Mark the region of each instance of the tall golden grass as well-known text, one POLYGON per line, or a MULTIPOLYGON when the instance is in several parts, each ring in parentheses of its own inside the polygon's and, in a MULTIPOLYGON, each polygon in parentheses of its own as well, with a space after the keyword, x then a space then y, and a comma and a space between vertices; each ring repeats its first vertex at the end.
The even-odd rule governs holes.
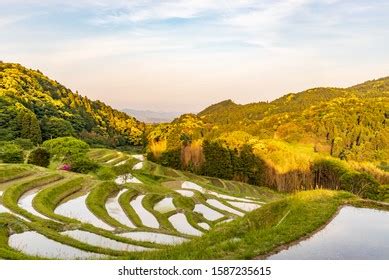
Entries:
POLYGON ((188 144, 187 145, 182 147, 181 152, 181 161, 183 165, 184 168, 188 168, 190 166, 194 168, 195 170, 199 170, 204 161, 204 157, 202 145, 202 141, 200 140, 195 140, 188 144))

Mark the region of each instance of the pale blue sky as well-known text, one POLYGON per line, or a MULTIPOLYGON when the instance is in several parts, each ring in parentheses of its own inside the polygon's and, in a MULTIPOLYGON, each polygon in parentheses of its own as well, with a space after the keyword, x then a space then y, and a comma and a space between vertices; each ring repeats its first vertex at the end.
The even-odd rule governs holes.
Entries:
POLYGON ((347 86, 370 79, 389 75, 389 2, 381 0, 366 1, 308 0, 242 0, 185 0, 156 1, 152 0, 85 0, 71 1, 49 0, 0 0, 0 60, 20 63, 31 68, 38 69, 72 89, 92 98, 102 100, 118 108, 147 109, 169 111, 197 111, 210 104, 229 98, 241 103, 274 99, 289 92, 295 92, 317 86, 347 86))

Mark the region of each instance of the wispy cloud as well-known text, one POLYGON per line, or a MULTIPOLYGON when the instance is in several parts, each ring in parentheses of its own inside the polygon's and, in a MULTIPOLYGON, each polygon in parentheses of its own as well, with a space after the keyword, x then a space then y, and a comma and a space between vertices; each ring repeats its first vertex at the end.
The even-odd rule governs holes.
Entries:
POLYGON ((18 22, 22 21, 28 18, 30 16, 24 15, 9 15, 3 16, 5 15, 0 15, 0 29, 14 24, 18 22))
POLYGON ((52 0, 0 0, 0 59, 20 62, 45 71, 72 87, 83 89, 85 94, 108 101, 115 99, 116 104, 130 106, 132 101, 140 105, 158 99, 159 104, 179 106, 188 103, 188 108, 200 100, 202 105, 224 98, 238 98, 241 102, 258 100, 262 91, 267 93, 266 99, 271 99, 289 90, 300 90, 313 85, 324 85, 331 81, 336 85, 343 81, 354 82, 387 74, 389 39, 389 2, 385 0, 127 0, 82 0, 74 1, 52 0), (113 87, 116 94, 107 96, 113 87))
POLYGON ((229 24, 244 27, 257 28, 262 30, 277 25, 281 25, 286 18, 293 15, 306 5, 312 2, 311 0, 286 0, 282 1, 277 1, 264 3, 257 5, 251 10, 238 13, 230 18, 226 19, 225 22, 229 24))

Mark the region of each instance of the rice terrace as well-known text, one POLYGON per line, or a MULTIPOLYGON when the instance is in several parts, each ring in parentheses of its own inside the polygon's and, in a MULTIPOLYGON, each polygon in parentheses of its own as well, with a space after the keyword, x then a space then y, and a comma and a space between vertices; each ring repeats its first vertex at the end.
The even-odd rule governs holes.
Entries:
POLYGON ((36 70, 30 70, 18 64, 0 62, 0 259, 131 259, 135 260, 204 259, 389 259, 389 175, 388 171, 389 145, 389 78, 374 80, 347 88, 317 88, 286 95, 271 102, 262 102, 240 105, 228 100, 209 106, 197 114, 184 114, 167 123, 145 123, 100 101, 94 101, 70 90, 36 70))
POLYGON ((112 150, 94 149, 87 154, 90 158, 108 169, 131 170, 131 173, 119 174, 114 181, 102 181, 92 176, 74 174, 64 171, 55 171, 23 164, 15 165, 0 164, 2 204, 1 209, 1 223, 8 226, 2 228, 2 237, 1 258, 63 258, 67 259, 100 258, 143 258, 156 257, 160 254, 169 254, 169 247, 186 242, 207 232, 214 227, 231 221, 281 196, 265 188, 258 188, 242 183, 203 177, 161 166, 144 160, 142 155, 130 155, 112 150))

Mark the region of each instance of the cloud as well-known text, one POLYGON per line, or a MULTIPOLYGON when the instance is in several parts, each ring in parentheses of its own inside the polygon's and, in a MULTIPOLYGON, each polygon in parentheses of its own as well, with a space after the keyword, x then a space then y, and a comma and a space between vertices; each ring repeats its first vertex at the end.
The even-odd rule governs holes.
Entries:
POLYGON ((25 20, 25 19, 29 17, 26 15, 13 15, 5 16, 1 15, 0 18, 0 29, 14 24, 21 21, 25 20))
POLYGON ((211 1, 207 0, 172 0, 164 1, 146 0, 144 1, 133 1, 125 2, 121 1, 117 2, 106 11, 109 14, 104 14, 100 17, 95 19, 95 23, 104 24, 130 22, 135 23, 166 20, 173 19, 190 19, 212 15, 218 17, 226 13, 230 13, 242 8, 246 8, 256 2, 251 0, 235 1, 215 0, 211 1))
POLYGON ((85 94, 114 103, 118 107, 136 103, 141 107, 154 103, 154 107, 167 106, 173 110, 181 105, 190 108, 225 98, 236 98, 242 102, 254 101, 266 94, 266 99, 271 99, 289 90, 297 91, 314 86, 346 81, 354 82, 387 74, 389 40, 388 19, 389 3, 384 0, 166 0, 86 0, 73 1, 52 0, 0 0, 0 21, 1 36, 0 45, 1 59, 18 62, 38 68, 69 86, 81 90, 85 94))
POLYGON ((233 26, 253 28, 263 29, 276 26, 282 24, 282 19, 283 20, 296 13, 300 9, 304 7, 312 1, 309 0, 286 0, 282 1, 270 2, 263 5, 259 5, 250 11, 246 11, 239 13, 232 17, 225 20, 224 22, 233 26))

